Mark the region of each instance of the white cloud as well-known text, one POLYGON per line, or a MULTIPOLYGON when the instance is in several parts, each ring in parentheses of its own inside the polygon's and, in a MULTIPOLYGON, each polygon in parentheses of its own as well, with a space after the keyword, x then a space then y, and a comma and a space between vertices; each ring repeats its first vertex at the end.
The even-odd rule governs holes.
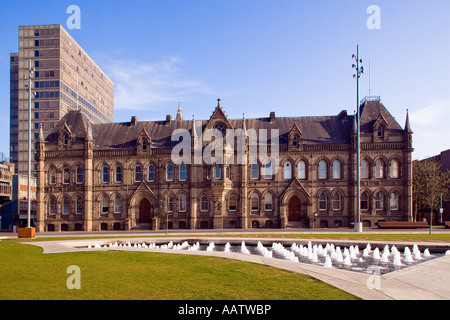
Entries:
POLYGON ((410 121, 412 129, 415 132, 413 137, 415 150, 414 154, 414 158, 422 159, 423 158, 436 155, 445 150, 450 149, 450 126, 449 122, 450 116, 450 101, 433 99, 424 107, 410 112, 410 121))
POLYGON ((446 123, 448 118, 450 115, 450 101, 436 100, 432 100, 428 105, 423 108, 411 112, 411 121, 420 126, 436 125, 438 123, 446 123))
POLYGON ((110 60, 105 68, 107 73, 114 83, 115 89, 115 109, 122 110, 148 110, 160 108, 166 103, 171 103, 181 101, 191 101, 196 96, 200 94, 212 94, 212 90, 200 80, 190 79, 184 75, 178 67, 181 62, 180 56, 170 57, 158 62, 150 62, 131 60, 110 60))

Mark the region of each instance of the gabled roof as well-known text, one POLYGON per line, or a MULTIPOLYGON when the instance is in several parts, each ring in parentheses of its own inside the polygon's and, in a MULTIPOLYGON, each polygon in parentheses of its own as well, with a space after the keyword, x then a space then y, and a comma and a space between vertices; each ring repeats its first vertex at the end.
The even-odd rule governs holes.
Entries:
MULTIPOLYGON (((353 130, 354 116, 349 116, 342 114, 330 116, 294 117, 275 117, 271 122, 270 117, 243 119, 228 119, 220 106, 220 101, 209 120, 197 120, 196 123, 201 123, 202 131, 206 129, 211 120, 227 121, 231 128, 239 129, 246 128, 247 132, 254 130, 266 129, 268 138, 267 144, 270 144, 271 129, 277 129, 279 133, 279 144, 287 144, 289 134, 293 128, 301 128, 303 144, 344 144, 351 143, 351 137, 353 130)), ((132 126, 131 122, 92 124, 92 132, 95 149, 131 149, 136 148, 137 140, 142 133, 146 132, 152 139, 152 148, 174 147, 179 141, 171 141, 171 135, 177 129, 186 129, 192 134, 194 120, 179 120, 170 122, 162 121, 155 121, 135 122, 132 126)), ((374 124, 380 114, 387 124, 387 128, 392 133, 404 133, 403 129, 381 103, 370 101, 361 106, 361 133, 372 133, 374 124)), ((87 136, 89 120, 81 111, 69 111, 47 137, 46 142, 57 142, 58 132, 65 122, 72 132, 72 142, 83 141, 87 136)))

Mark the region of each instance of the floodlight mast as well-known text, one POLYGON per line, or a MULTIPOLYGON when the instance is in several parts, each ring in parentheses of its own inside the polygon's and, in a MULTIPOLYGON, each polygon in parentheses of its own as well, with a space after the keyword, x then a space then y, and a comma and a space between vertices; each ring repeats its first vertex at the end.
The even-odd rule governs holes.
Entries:
POLYGON ((33 73, 35 69, 31 66, 31 59, 29 59, 29 67, 28 82, 27 86, 29 98, 28 105, 28 161, 27 194, 27 228, 31 228, 31 102, 32 90, 31 85, 32 87, 31 78, 33 73))
POLYGON ((356 65, 352 64, 352 68, 357 69, 353 77, 356 81, 357 87, 357 113, 356 111, 357 122, 357 178, 356 176, 357 182, 357 203, 356 208, 357 210, 356 215, 356 219, 354 227, 354 232, 362 232, 363 230, 361 220, 361 209, 360 176, 360 152, 361 154, 360 145, 360 114, 359 83, 359 79, 364 72, 364 67, 359 65, 362 64, 362 59, 359 59, 359 45, 357 45, 356 57, 354 53, 351 58, 356 60, 356 65))

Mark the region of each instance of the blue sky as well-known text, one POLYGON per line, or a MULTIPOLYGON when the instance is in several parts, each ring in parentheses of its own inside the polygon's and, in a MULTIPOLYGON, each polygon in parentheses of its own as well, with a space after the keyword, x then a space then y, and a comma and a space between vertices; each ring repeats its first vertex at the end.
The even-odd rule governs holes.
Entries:
POLYGON ((230 118, 264 117, 274 110, 278 116, 336 115, 345 108, 351 115, 356 107, 356 87, 353 75, 351 56, 359 45, 366 72, 361 79, 361 98, 369 94, 369 59, 371 67, 371 95, 380 95, 383 103, 403 127, 407 108, 409 109, 414 138, 414 158, 419 159, 436 154, 450 148, 450 127, 447 123, 450 118, 450 22, 450 2, 446 0, 415 1, 347 0, 150 0, 30 1, 17 0, 0 2, 1 23, 0 34, 0 94, 0 152, 9 153, 9 53, 18 51, 18 26, 36 24, 61 24, 115 83, 115 121, 128 121, 134 114, 141 120, 161 120, 168 114, 175 116, 179 101, 185 118, 208 119, 220 97, 223 109, 230 118), (77 5, 81 10, 81 29, 68 30, 66 9, 71 5, 77 5), (365 23, 372 15, 366 11, 371 4, 380 7, 380 29, 369 29, 365 23))

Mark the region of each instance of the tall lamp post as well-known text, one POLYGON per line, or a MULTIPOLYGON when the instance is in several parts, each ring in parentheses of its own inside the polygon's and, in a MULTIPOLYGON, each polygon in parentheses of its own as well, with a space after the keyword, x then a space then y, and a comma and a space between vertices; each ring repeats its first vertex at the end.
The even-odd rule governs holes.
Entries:
POLYGON ((27 190, 27 228, 19 228, 18 233, 19 238, 35 238, 35 228, 31 228, 31 104, 32 88, 31 77, 35 70, 31 64, 31 59, 29 59, 29 64, 28 75, 24 78, 29 81, 25 85, 27 88, 29 98, 28 101, 28 172, 27 185, 28 183, 27 190))
POLYGON ((355 60, 356 64, 351 65, 356 71, 353 77, 356 81, 357 87, 357 114, 356 112, 357 120, 357 212, 355 224, 355 232, 362 232, 363 230, 361 219, 361 201, 360 196, 361 198, 360 189, 360 150, 360 110, 359 87, 359 79, 364 72, 364 67, 359 65, 362 64, 362 59, 359 59, 359 45, 357 45, 356 57, 354 53, 351 58, 355 60))

